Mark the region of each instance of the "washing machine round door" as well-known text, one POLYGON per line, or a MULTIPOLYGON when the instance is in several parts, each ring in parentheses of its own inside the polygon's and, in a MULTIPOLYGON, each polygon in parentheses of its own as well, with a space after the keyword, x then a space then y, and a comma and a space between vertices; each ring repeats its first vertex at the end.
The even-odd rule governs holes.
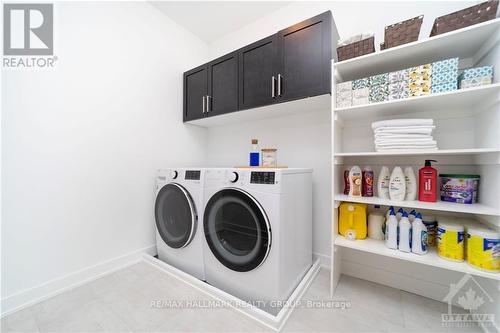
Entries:
POLYGON ((235 271, 244 272, 255 269, 265 261, 269 252, 271 244, 271 228, 267 217, 261 205, 249 194, 242 190, 230 188, 221 190, 211 197, 206 206, 204 216, 204 229, 206 241, 215 257, 225 266, 235 271))
POLYGON ((155 219, 158 232, 165 243, 172 248, 182 248, 188 245, 194 236, 196 230, 197 216, 194 204, 192 199, 188 192, 180 185, 175 183, 169 183, 161 188, 157 195, 155 205, 155 219))

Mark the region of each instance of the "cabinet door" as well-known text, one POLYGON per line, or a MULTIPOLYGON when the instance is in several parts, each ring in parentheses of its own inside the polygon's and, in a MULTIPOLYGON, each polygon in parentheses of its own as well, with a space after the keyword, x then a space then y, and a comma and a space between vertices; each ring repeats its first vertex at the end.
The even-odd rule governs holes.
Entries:
POLYGON ((238 51, 239 59, 239 108, 244 109, 271 104, 275 102, 276 89, 275 89, 276 79, 273 84, 273 77, 276 78, 278 68, 277 63, 279 59, 278 54, 277 35, 273 35, 243 48, 238 51))
POLYGON ((204 102, 205 104, 205 98, 207 94, 207 65, 203 65, 184 73, 183 120, 183 121, 187 121, 201 118, 206 116, 204 102))
POLYGON ((209 63, 208 66, 208 93, 209 97, 208 102, 208 116, 217 115, 237 111, 238 109, 238 59, 237 52, 233 52, 209 63))
POLYGON ((281 51, 279 56, 281 57, 279 75, 280 73, 280 83, 279 100, 284 101, 331 93, 331 70, 332 48, 331 32, 332 28, 332 19, 331 12, 327 12, 290 27, 279 32, 279 38, 281 51))

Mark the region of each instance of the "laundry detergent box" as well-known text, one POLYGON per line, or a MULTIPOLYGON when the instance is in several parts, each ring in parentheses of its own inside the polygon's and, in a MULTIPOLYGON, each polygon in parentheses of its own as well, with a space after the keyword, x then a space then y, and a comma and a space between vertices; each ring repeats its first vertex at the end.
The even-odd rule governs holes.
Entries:
POLYGON ((438 61, 432 63, 432 75, 434 76, 435 73, 438 73, 452 71, 458 71, 459 57, 454 57, 456 58, 451 58, 438 61))
POLYGON ((336 88, 337 93, 342 92, 351 91, 352 89, 352 81, 346 81, 348 82, 337 83, 336 88))
POLYGON ((388 73, 388 80, 389 84, 392 84, 398 82, 407 82, 409 79, 409 69, 405 69, 401 70, 388 73))
POLYGON ((492 83, 492 77, 490 76, 482 76, 484 77, 480 77, 469 79, 464 79, 460 81, 460 89, 463 89, 487 85, 492 83))
POLYGON ((384 74, 380 74, 372 76, 369 78, 369 82, 370 86, 373 86, 384 85, 388 84, 388 80, 389 76, 388 73, 382 73, 384 74))
POLYGON ((388 100, 389 90, 388 91, 388 86, 387 84, 383 84, 381 85, 371 86, 370 88, 369 95, 369 99, 371 103, 378 102, 380 102, 388 100))
POLYGON ((454 82, 449 82, 444 84, 436 85, 432 84, 431 88, 431 92, 434 94, 435 93, 441 93, 453 91, 458 89, 458 82, 456 81, 454 82))
POLYGON ((471 79, 481 77, 493 77, 493 66, 481 66, 483 67, 478 67, 466 69, 460 74, 460 79, 463 80, 471 79))
POLYGON ((357 79, 352 81, 352 89, 355 90, 366 88, 368 88, 370 84, 369 82, 369 78, 360 78, 362 79, 357 79))
POLYGON ((438 85, 445 84, 451 82, 457 82, 458 80, 458 70, 451 70, 453 71, 449 71, 434 73, 432 75, 432 85, 438 85))

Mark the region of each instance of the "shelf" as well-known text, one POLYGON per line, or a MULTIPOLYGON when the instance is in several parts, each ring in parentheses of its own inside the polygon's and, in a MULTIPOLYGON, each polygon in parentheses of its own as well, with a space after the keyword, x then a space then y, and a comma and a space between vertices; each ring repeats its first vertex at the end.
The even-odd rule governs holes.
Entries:
POLYGON ((436 36, 358 57, 339 62, 334 65, 336 73, 345 81, 361 78, 376 74, 393 71, 427 63, 452 57, 468 58, 473 57, 477 59, 488 52, 490 48, 494 46, 494 43, 487 43, 488 40, 494 39, 500 27, 500 18, 492 20, 436 36))
POLYGON ((439 201, 434 203, 417 201, 398 201, 383 199, 376 197, 352 197, 342 194, 336 194, 333 200, 359 203, 363 203, 373 205, 393 206, 409 208, 451 212, 484 215, 500 216, 500 210, 493 207, 478 203, 474 204, 461 204, 439 201))
POLYGON ((466 89, 461 89, 450 92, 441 93, 395 100, 336 109, 335 113, 341 117, 343 121, 350 120, 355 120, 368 115, 373 116, 391 116, 400 115, 404 113, 421 112, 433 110, 450 109, 463 109, 468 110, 473 113, 478 111, 477 105, 489 99, 497 101, 500 94, 500 83, 488 85, 466 89))
POLYGON ((454 149, 432 150, 407 150, 403 151, 383 152, 357 152, 335 153, 333 157, 373 157, 396 156, 403 156, 436 155, 448 156, 455 155, 472 155, 491 154, 500 153, 500 148, 474 148, 472 149, 454 149))
POLYGON ((293 116, 294 115, 320 111, 326 111, 331 112, 331 94, 325 94, 318 96, 310 97, 282 103, 277 103, 261 107, 253 108, 205 118, 189 121, 185 123, 188 124, 204 127, 213 127, 226 125, 234 123, 239 123, 249 121, 293 116))
POLYGON ((500 280, 500 273, 492 273, 476 269, 472 267, 465 262, 455 262, 440 258, 436 252, 436 248, 431 247, 428 253, 424 255, 419 255, 411 253, 407 253, 387 248, 383 241, 368 238, 364 240, 349 240, 341 236, 337 235, 334 242, 336 246, 339 246, 352 249, 384 256, 408 261, 435 267, 441 268, 496 280, 500 280))

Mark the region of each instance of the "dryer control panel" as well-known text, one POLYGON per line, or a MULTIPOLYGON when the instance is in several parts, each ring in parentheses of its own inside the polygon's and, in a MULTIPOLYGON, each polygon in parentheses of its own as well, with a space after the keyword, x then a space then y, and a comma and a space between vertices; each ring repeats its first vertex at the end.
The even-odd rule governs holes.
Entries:
POLYGON ((185 180, 200 180, 201 171, 199 170, 186 170, 185 173, 185 180))
POLYGON ((275 172, 261 172, 251 171, 250 183, 255 184, 275 184, 275 172))

